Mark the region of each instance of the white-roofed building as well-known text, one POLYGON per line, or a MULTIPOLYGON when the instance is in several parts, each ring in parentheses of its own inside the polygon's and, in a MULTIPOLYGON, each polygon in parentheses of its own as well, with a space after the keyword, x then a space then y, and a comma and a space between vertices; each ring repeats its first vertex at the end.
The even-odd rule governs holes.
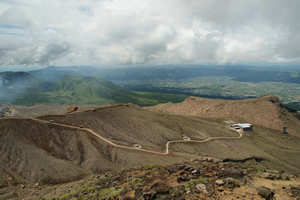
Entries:
POLYGON ((240 123, 236 124, 233 124, 230 126, 236 129, 242 129, 244 131, 249 131, 253 129, 252 124, 248 123, 240 123))

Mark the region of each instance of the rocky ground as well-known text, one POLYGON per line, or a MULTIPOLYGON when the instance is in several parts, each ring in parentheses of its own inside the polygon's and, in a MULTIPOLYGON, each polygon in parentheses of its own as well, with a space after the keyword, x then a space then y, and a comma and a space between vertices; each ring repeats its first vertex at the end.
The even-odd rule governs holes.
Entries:
MULTIPOLYGON (((128 200, 133 199, 143 199, 147 200, 154 199, 256 199, 279 199, 283 200, 288 199, 300 199, 300 179, 298 175, 293 175, 287 174, 283 171, 272 170, 267 167, 258 159, 236 162, 215 162, 209 158, 205 158, 201 160, 196 159, 182 162, 170 166, 154 165, 148 165, 138 168, 124 169, 120 171, 112 172, 108 172, 102 175, 94 175, 86 180, 66 187, 60 187, 52 188, 51 192, 45 195, 37 194, 37 196, 49 199, 124 199, 128 200)), ((37 190, 43 191, 44 189, 37 186, 37 190)))

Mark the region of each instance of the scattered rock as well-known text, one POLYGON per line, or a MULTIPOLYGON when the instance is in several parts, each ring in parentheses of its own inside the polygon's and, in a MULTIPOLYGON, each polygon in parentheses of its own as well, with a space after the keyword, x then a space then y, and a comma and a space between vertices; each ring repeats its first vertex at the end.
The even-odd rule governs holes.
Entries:
POLYGON ((193 175, 200 175, 201 174, 201 170, 200 169, 196 169, 191 172, 193 175))
POLYGON ((169 168, 168 171, 170 174, 175 173, 179 170, 176 168, 169 168))
POLYGON ((232 169, 228 169, 224 171, 219 172, 218 176, 219 178, 224 177, 240 178, 243 177, 242 172, 242 170, 238 169, 230 168, 232 169))
POLYGON ((267 179, 273 180, 277 178, 277 175, 265 172, 264 173, 264 178, 267 179))
POLYGON ((300 197, 300 185, 296 186, 291 186, 291 189, 292 197, 300 197))
POLYGON ((201 193, 207 194, 208 193, 206 187, 206 185, 204 184, 197 184, 196 187, 197 191, 201 193))
POLYGON ((181 170, 185 168, 187 166, 183 165, 179 165, 178 168, 178 170, 181 170))
POLYGON ((185 173, 185 171, 182 171, 178 174, 180 175, 184 175, 185 173))
POLYGON ((190 171, 194 170, 194 168, 189 166, 188 166, 183 169, 186 171, 190 171))
POLYGON ((178 183, 183 182, 189 181, 192 179, 190 177, 186 176, 178 176, 177 181, 178 183))
POLYGON ((271 189, 267 187, 263 186, 259 186, 258 188, 257 186, 257 190, 258 194, 267 200, 269 200, 273 199, 274 193, 275 192, 271 189))
POLYGON ((215 181, 216 185, 220 185, 218 186, 223 185, 224 185, 224 181, 219 179, 220 180, 217 180, 215 181))
POLYGON ((226 178, 224 181, 226 185, 226 187, 231 189, 236 187, 240 187, 240 184, 238 180, 231 178, 226 178))

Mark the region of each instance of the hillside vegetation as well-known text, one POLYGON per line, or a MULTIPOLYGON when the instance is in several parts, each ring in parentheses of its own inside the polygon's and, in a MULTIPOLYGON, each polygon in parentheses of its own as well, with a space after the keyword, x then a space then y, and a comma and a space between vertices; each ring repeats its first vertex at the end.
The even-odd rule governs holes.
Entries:
POLYGON ((50 67, 43 69, 29 72, 33 75, 44 80, 48 80, 55 81, 67 74, 78 76, 96 76, 101 77, 106 80, 111 81, 129 90, 144 92, 153 92, 183 94, 190 96, 196 96, 208 98, 231 99, 235 100, 259 97, 269 93, 275 94, 286 105, 299 111, 300 93, 299 87, 300 81, 300 72, 295 68, 290 68, 275 66, 270 67, 236 66, 212 66, 190 65, 165 65, 161 66, 146 66, 113 68, 79 67, 50 67))
POLYGON ((172 101, 175 102, 179 102, 185 99, 186 95, 176 95, 152 93, 137 93, 123 88, 113 83, 94 76, 82 77, 67 75, 64 76, 58 80, 53 82, 44 81, 37 78, 26 72, 5 72, 0 74, 0 81, 3 81, 0 85, 1 92, 0 93, 0 102, 10 102, 17 105, 22 105, 31 106, 38 103, 43 103, 47 102, 65 104, 91 104, 98 105, 122 103, 134 103, 141 106, 154 105, 159 103, 172 101))

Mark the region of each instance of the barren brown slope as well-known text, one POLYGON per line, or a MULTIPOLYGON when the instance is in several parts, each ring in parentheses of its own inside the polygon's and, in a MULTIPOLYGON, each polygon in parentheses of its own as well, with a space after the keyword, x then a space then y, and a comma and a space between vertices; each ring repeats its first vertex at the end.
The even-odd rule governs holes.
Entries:
MULTIPOLYGON (((40 124, 30 120, 13 120, 0 120, 0 125, 1 129, 0 134, 0 169, 5 176, 2 177, 4 181, 0 187, 6 186, 11 184, 23 182, 27 181, 31 183, 39 182, 40 183, 51 183, 66 182, 82 178, 88 175, 88 171, 83 169, 66 159, 66 152, 64 152, 60 146, 62 146, 62 142, 58 132, 63 133, 63 130, 53 130, 55 133, 46 133, 52 128, 40 124)), ((70 135, 75 133, 69 132, 70 135)))
POLYGON ((194 140, 202 140, 211 137, 235 137, 239 135, 234 131, 230 131, 222 121, 214 120, 209 121, 198 117, 174 115, 151 112, 132 104, 127 105, 116 105, 64 115, 41 116, 37 119, 26 119, 8 118, 0 119, 0 174, 2 187, 11 184, 27 181, 31 183, 59 183, 79 179, 91 173, 99 173, 125 167, 134 167, 149 163, 170 164, 183 159, 196 158, 203 156, 209 156, 219 159, 230 158, 241 159, 253 156, 265 157, 268 163, 278 169, 288 170, 294 172, 299 172, 300 156, 299 138, 289 135, 283 135, 278 131, 261 127, 256 127, 253 134, 246 134, 240 139, 223 139, 213 140, 203 143, 170 143, 170 154, 162 155, 131 149, 122 148, 111 144, 92 133, 97 134, 114 143, 129 147, 136 143, 141 144, 143 149, 147 149, 159 152, 165 152, 165 144, 171 140, 181 140, 183 134, 194 140), (93 133, 87 129, 79 128, 80 124, 91 129, 93 133))
MULTIPOLYGON (((80 124, 93 130, 98 134, 115 143, 127 146, 131 146, 136 143, 141 144, 143 148, 161 152, 165 152, 165 145, 168 141, 181 140, 183 134, 189 137, 193 140, 202 140, 211 137, 225 136, 226 137, 235 137, 239 135, 235 132, 229 130, 223 120, 217 119, 206 119, 194 116, 172 115, 173 114, 157 113, 151 112, 132 104, 117 105, 99 108, 93 111, 92 110, 65 115, 43 116, 39 118, 47 121, 53 120, 53 123, 58 123, 67 124, 78 127, 80 124)), ((279 169, 283 169, 296 172, 299 172, 300 160, 298 159, 300 155, 300 147, 299 145, 300 139, 291 135, 283 135, 279 131, 259 126, 255 126, 255 130, 250 133, 246 133, 241 139, 227 139, 213 140, 203 143, 174 143, 170 144, 170 151, 175 155, 183 153, 187 155, 209 156, 220 159, 229 158, 236 158, 241 159, 246 157, 257 156, 266 158, 271 165, 275 165, 279 169)), ((145 154, 145 158, 149 155, 145 154)))
POLYGON ((281 107, 281 103, 277 97, 271 94, 258 98, 254 99, 240 100, 231 100, 211 99, 195 97, 191 97, 187 98, 184 102, 176 104, 170 105, 165 109, 161 110, 163 111, 177 114, 197 116, 208 117, 220 118, 224 118, 231 119, 238 122, 248 122, 254 124, 260 125, 272 129, 281 130, 282 126, 289 126, 289 133, 300 135, 300 121, 294 117, 283 108, 281 107))
MULTIPOLYGON (((0 177, 1 175, 0 187, 4 187, 15 184, 28 182, 33 183, 37 182, 43 184, 67 182, 80 179, 92 173, 100 173, 125 167, 134 167, 149 163, 154 163, 169 164, 187 158, 197 158, 197 155, 183 154, 165 156, 115 147, 96 137, 88 131, 82 130, 75 128, 58 125, 32 119, 26 119, 9 118, 0 120, 0 177)), ((86 111, 75 115, 77 120, 83 119, 90 119, 85 115, 86 111)))
POLYGON ((93 111, 94 110, 88 110, 83 112, 79 112, 66 115, 48 115, 37 118, 39 119, 50 121, 51 120, 56 123, 65 124, 79 127, 79 125, 83 125, 83 127, 91 129, 97 133, 116 143, 131 146, 137 143, 141 145, 145 148, 164 152, 166 143, 172 140, 182 140, 182 135, 187 135, 191 138, 196 139, 205 139, 209 137, 223 136, 227 136, 231 137, 238 136, 238 134, 229 130, 224 128, 224 126, 214 122, 206 121, 197 117, 191 117, 160 114, 148 111, 133 104, 125 104, 123 105, 117 105, 106 107, 102 107, 93 111))

